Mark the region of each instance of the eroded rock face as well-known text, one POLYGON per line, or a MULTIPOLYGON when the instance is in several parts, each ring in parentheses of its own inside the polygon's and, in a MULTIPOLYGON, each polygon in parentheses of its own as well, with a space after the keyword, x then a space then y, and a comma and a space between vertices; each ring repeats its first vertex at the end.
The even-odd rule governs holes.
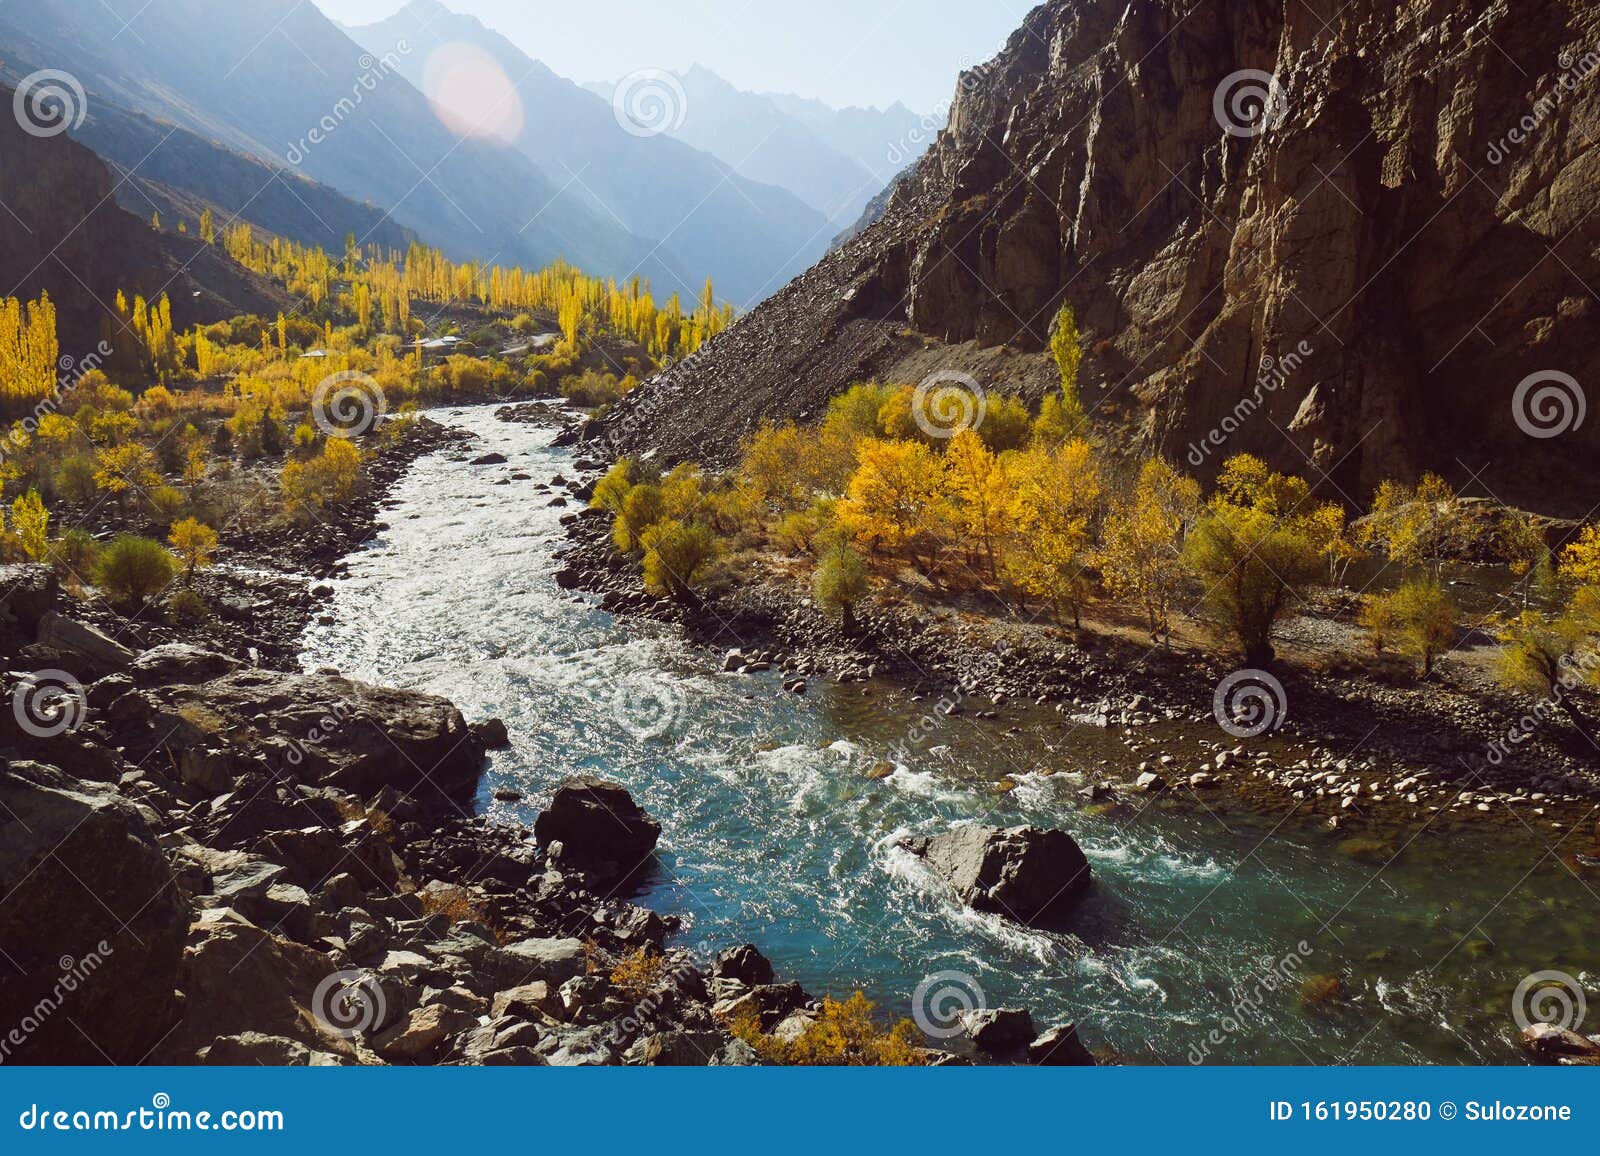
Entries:
POLYGON ((626 451, 656 445, 670 456, 724 462, 763 417, 813 417, 846 385, 869 378, 917 381, 935 368, 962 368, 988 387, 1040 395, 1055 379, 1043 352, 1055 309, 1070 300, 1084 335, 1083 386, 1099 418, 1209 475, 1224 454, 1190 450, 1233 417, 1226 453, 1250 451, 1303 473, 1310 461, 1358 499, 1382 478, 1493 458, 1490 483, 1502 496, 1536 466, 1548 504, 1551 468, 1565 468, 1582 486, 1569 496, 1584 509, 1595 498, 1597 421, 1551 442, 1528 438, 1511 418, 1514 391, 1531 373, 1559 369, 1592 388, 1600 381, 1599 302, 1583 287, 1600 277, 1600 217, 1590 213, 1600 155, 1586 146, 1600 131, 1600 84, 1592 83, 1600 10, 1579 0, 1549 0, 1533 21, 1513 5, 1462 0, 1356 0, 1343 4, 1053 0, 1034 10, 997 59, 961 77, 946 131, 895 191, 881 218, 690 359, 614 408, 604 433, 626 451), (1245 69, 1275 75, 1283 112, 1259 134, 1229 102, 1245 69), (1284 379, 1257 395, 1267 357, 1284 379), (1244 397, 1260 408, 1237 420, 1244 397))
POLYGON ((929 838, 909 841, 906 846, 951 885, 960 901, 976 910, 995 913, 1028 924, 1053 925, 1062 920, 1092 882, 1090 865, 1075 841, 1063 831, 1024 827, 1005 830, 973 824, 929 838))
POLYGON ((17 1029, 23 1042, 4 1036, 7 1063, 97 1064, 141 1062, 177 1021, 180 968, 189 916, 186 901, 143 813, 109 787, 77 780, 53 767, 14 762, 0 774, 0 972, 0 1022, 6 1032, 17 1029))

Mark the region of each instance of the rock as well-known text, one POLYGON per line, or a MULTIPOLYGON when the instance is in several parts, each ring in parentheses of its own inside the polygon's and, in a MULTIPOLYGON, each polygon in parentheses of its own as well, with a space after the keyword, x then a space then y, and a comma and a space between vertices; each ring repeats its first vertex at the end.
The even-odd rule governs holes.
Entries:
POLYGON ((1088 888, 1091 880, 1090 864, 1068 833, 1025 826, 1005 830, 973 824, 907 845, 913 852, 922 855, 929 866, 949 882, 960 900, 975 910, 998 913, 1024 923, 1045 925, 1059 922, 1088 888))
POLYGON ((492 452, 480 456, 471 460, 469 464, 473 466, 483 466, 504 464, 508 461, 505 455, 497 452, 492 452))
POLYGON ((230 753, 224 750, 197 747, 184 748, 178 755, 179 778, 185 785, 194 786, 209 795, 221 795, 233 790, 235 783, 233 758, 230 753))
POLYGON ((493 797, 495 801, 512 803, 520 802, 524 798, 523 794, 519 791, 507 788, 498 788, 493 793, 493 797))
POLYGON ((552 1030, 543 1034, 537 1050, 549 1066, 614 1066, 620 1062, 618 1042, 612 1025, 594 1025, 588 1027, 552 1030))
POLYGON ((35 639, 40 646, 84 658, 98 671, 106 672, 127 667, 136 657, 136 653, 96 628, 63 616, 53 611, 46 611, 38 620, 35 639))
POLYGON ((641 810, 622 786, 586 775, 568 778, 557 790, 550 806, 538 816, 534 826, 535 839, 542 848, 560 841, 564 860, 582 864, 615 863, 625 875, 639 866, 652 853, 660 833, 660 825, 641 810))
POLYGON ((503 720, 492 718, 471 724, 470 729, 483 745, 486 750, 504 750, 512 746, 507 727, 503 720))
POLYGON ((1524 1030, 1521 1036, 1522 1047, 1532 1056, 1545 1062, 1558 1062, 1575 1058, 1600 1060, 1600 1043, 1583 1036, 1576 1032, 1553 1023, 1534 1023, 1524 1030))
POLYGON ((220 1037, 197 1054, 197 1061, 208 1066, 253 1067, 342 1066, 347 1061, 337 1054, 312 1050, 297 1040, 254 1032, 247 1032, 237 1035, 220 1037))
POLYGON ((391 1062, 419 1062, 435 1058, 445 1040, 449 1037, 477 1026, 477 1017, 471 1012, 451 1008, 441 1004, 433 1004, 410 1011, 396 1023, 372 1040, 372 1048, 378 1055, 391 1062))
MULTIPOLYGON (((183 1020, 151 1058, 152 1062, 190 1064, 200 1050, 209 1046, 219 1037, 258 1033, 296 1040, 313 1051, 331 1052, 352 1059, 356 1053, 351 1041, 340 1034, 350 1025, 331 1022, 330 992, 336 989, 334 963, 321 952, 273 934, 232 908, 202 910, 190 927, 179 983, 187 1001, 183 1020)), ((372 1008, 372 1022, 377 1022, 377 1008, 372 1008)))
POLYGON ((1163 777, 1153 772, 1146 772, 1139 775, 1134 784, 1136 790, 1146 793, 1158 793, 1167 789, 1167 782, 1163 777))
POLYGON ((740 649, 727 651, 722 669, 726 673, 734 673, 742 670, 749 661, 740 649))
POLYGON ((521 986, 539 980, 555 987, 586 972, 588 958, 582 941, 574 938, 561 939, 527 939, 505 946, 498 955, 502 968, 508 968, 519 977, 515 982, 521 986))
POLYGON ((774 969, 769 960, 753 945, 747 944, 723 951, 717 958, 712 968, 712 974, 715 978, 735 981, 750 986, 759 986, 771 984, 774 978, 774 969))
POLYGON ((962 1014, 962 1023, 975 1046, 990 1055, 1001 1056, 1017 1051, 1035 1039, 1036 1031, 1029 1012, 1024 1009, 997 1008, 970 1011, 962 1014))
POLYGON ((332 785, 366 798, 387 785, 444 806, 443 795, 455 800, 471 797, 482 765, 482 750, 455 706, 436 696, 370 686, 330 674, 297 675, 259 669, 243 669, 202 684, 170 686, 147 692, 161 709, 149 741, 177 751, 190 747, 228 747, 239 757, 257 757, 276 769, 294 772, 303 781, 332 785))
POLYGON ((734 1040, 723 1032, 695 1032, 672 1030, 654 1034, 644 1041, 641 1051, 641 1062, 648 1066, 700 1067, 712 1064, 716 1056, 734 1040))
POLYGON ((0 622, 12 628, 25 638, 35 638, 41 618, 55 608, 59 595, 59 583, 53 568, 45 564, 27 563, 0 566, 0 622))
POLYGON ((185 935, 189 920, 187 904, 145 815, 109 787, 81 782, 52 767, 14 761, 0 773, 0 942, 5 953, 0 991, 0 1024, 26 1032, 26 1039, 8 1050, 7 1063, 93 1064, 142 1062, 177 1020, 185 935), (66 1005, 46 1016, 39 1012, 61 996, 64 983, 74 985, 66 1005))
POLYGON ((542 980, 497 993, 494 997, 491 1010, 493 1017, 514 1017, 526 1020, 538 1021, 547 1017, 558 1020, 564 1018, 565 1007, 557 986, 542 980))
POLYGON ((181 683, 203 683, 233 672, 243 666, 240 662, 228 656, 183 643, 174 643, 156 647, 136 655, 127 672, 139 687, 163 686, 181 683))
POLYGON ((1084 1047, 1079 1039, 1075 1025, 1068 1024, 1052 1027, 1028 1045, 1028 1061, 1039 1066, 1093 1066, 1096 1062, 1092 1054, 1084 1047))
POLYGON ((265 860, 235 852, 224 857, 229 860, 212 871, 208 894, 214 895, 227 905, 264 897, 270 889, 287 875, 287 868, 265 860))

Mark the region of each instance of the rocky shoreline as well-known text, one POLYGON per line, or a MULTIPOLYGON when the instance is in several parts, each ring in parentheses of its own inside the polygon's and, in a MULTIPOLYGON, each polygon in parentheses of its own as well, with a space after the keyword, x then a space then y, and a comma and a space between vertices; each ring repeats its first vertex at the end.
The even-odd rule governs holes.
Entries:
MULTIPOLYGON (((585 510, 565 518, 568 535, 558 579, 565 588, 598 596, 603 609, 673 622, 703 646, 732 655, 730 668, 777 668, 787 688, 818 678, 848 684, 886 677, 904 686, 942 717, 958 714, 1002 732, 1022 715, 1039 726, 1039 711, 1053 710, 1065 731, 1085 725, 1119 732, 1128 754, 1126 774, 1092 775, 1083 792, 1088 803, 1139 805, 1151 793, 1205 807, 1224 789, 1263 811, 1293 811, 1298 820, 1337 829, 1359 826, 1401 832, 1468 821, 1543 832, 1553 842, 1571 837, 1570 853, 1600 858, 1600 773, 1550 741, 1528 742, 1513 761, 1486 757, 1524 707, 1429 685, 1423 690, 1398 689, 1362 679, 1281 669, 1289 710, 1283 729, 1260 740, 1241 741, 1219 727, 1212 713, 1215 690, 1235 669, 1216 657, 1009 621, 997 615, 880 596, 856 608, 851 634, 813 604, 808 587, 773 565, 728 588, 708 592, 694 609, 645 592, 636 563, 617 555, 609 539, 610 519, 603 511, 585 510)), ((573 494, 586 498, 593 480, 573 483, 573 494)))

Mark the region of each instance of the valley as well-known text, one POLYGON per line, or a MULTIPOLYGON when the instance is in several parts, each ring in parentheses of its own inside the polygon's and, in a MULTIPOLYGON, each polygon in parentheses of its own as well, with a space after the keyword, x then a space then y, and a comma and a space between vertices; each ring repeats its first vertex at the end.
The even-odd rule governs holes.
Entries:
POLYGON ((1459 0, 1238 7, 1212 0, 1040 3, 993 59, 962 71, 942 130, 912 112, 737 87, 702 63, 573 80, 471 6, 415 0, 364 24, 312 3, 108 2, 114 20, 46 0, 0 13, 0 270, 0 690, 0 995, 1 1063, 249 1066, 1107 1066, 1600 1064, 1600 1036, 1583 1034, 1600 866, 1600 510, 1586 391, 1595 371, 1593 164, 1595 12, 1558 0, 1536 21, 1459 0))

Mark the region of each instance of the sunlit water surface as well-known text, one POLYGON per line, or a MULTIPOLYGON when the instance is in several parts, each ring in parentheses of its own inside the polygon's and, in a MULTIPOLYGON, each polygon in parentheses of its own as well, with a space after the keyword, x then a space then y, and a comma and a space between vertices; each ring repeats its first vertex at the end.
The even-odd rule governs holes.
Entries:
MULTIPOLYGON (((777 675, 720 674, 720 657, 686 644, 672 628, 614 617, 556 587, 552 557, 563 536, 548 480, 573 466, 549 430, 500 422, 485 408, 435 415, 474 433, 509 464, 478 468, 443 453, 421 460, 395 490, 389 530, 351 559, 326 618, 306 632, 304 665, 447 695, 472 719, 496 716, 508 723, 515 749, 494 754, 478 803, 493 818, 529 823, 560 779, 583 770, 621 781, 664 826, 659 871, 641 901, 684 919, 683 943, 699 950, 756 942, 780 971, 819 995, 864 990, 885 1009, 910 1015, 917 986, 936 972, 969 975, 990 1006, 1028 1006, 1039 1024, 1075 1020, 1087 1042, 1131 1063, 1515 1062, 1512 991, 1526 973, 1557 968, 1591 981, 1600 973, 1599 899, 1536 836, 1428 830, 1391 863, 1351 857, 1341 835, 1212 801, 1211 812, 1176 800, 1096 814, 1077 797, 1086 770, 1124 776, 1130 759, 1118 733, 1075 724, 1053 712, 1005 709, 1001 721, 943 720, 884 781, 865 773, 920 731, 930 705, 891 685, 837 687, 814 680, 804 699, 783 693, 777 675), (1033 823, 1069 829, 1090 857, 1097 881, 1066 934, 1033 931, 957 907, 896 842, 976 817, 1000 826, 1033 823), (526 793, 517 805, 491 801, 501 786, 526 793), (1003 776, 1020 784, 1010 795, 994 789, 1003 776)), ((1195 752, 1200 735, 1173 736, 1174 753, 1195 752)))

